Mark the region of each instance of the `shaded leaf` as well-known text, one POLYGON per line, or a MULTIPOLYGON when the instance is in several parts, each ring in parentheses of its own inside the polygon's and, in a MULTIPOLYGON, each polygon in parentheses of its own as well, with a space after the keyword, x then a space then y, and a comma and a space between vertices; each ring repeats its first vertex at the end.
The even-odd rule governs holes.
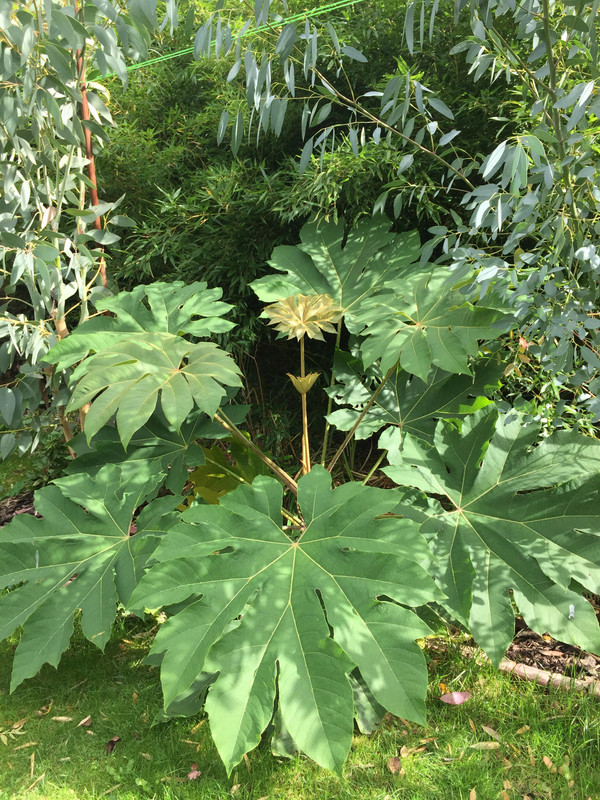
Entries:
MULTIPOLYGON (((437 367, 432 367, 425 382, 399 368, 384 387, 356 430, 356 438, 362 439, 384 429, 379 439, 379 447, 393 452, 400 449, 403 435, 410 434, 432 442, 436 420, 462 417, 466 414, 472 413, 492 402, 483 395, 486 391, 498 385, 502 369, 493 358, 477 366, 473 377, 453 375, 437 367)), ((360 359, 336 350, 333 370, 336 383, 326 391, 337 404, 347 406, 331 413, 326 419, 338 429, 346 431, 351 429, 382 376, 380 370, 376 367, 366 372, 360 359)))
POLYGON ((0 587, 13 586, 12 591, 0 598, 0 639, 7 638, 19 624, 23 626, 23 633, 16 651, 11 682, 11 690, 36 673, 45 662, 56 666, 68 645, 73 629, 73 615, 81 608, 81 624, 84 635, 102 650, 108 641, 118 602, 126 603, 159 536, 177 521, 171 511, 178 499, 173 496, 151 501, 136 519, 137 534, 130 537, 130 528, 137 508, 147 499, 152 497, 162 478, 140 465, 136 479, 123 484, 119 467, 107 464, 93 479, 84 473, 67 476, 36 492, 35 505, 42 518, 24 514, 18 516, 0 532, 0 587))
POLYGON ((185 607, 161 626, 152 650, 162 655, 161 676, 166 706, 203 671, 219 675, 209 690, 206 706, 215 743, 229 771, 258 742, 273 714, 276 692, 283 722, 296 746, 324 766, 338 770, 346 757, 352 738, 354 704, 348 674, 356 667, 378 703, 405 718, 423 721, 426 678, 422 653, 413 640, 430 629, 400 603, 415 607, 435 597, 434 585, 423 568, 416 563, 428 560, 427 550, 412 521, 380 516, 398 505, 397 493, 351 483, 331 490, 331 475, 317 466, 298 482, 298 500, 306 528, 297 541, 289 538, 282 528, 282 487, 275 479, 259 476, 251 487, 243 486, 222 498, 219 506, 196 506, 183 514, 184 521, 154 554, 158 562, 140 582, 130 601, 136 605, 185 603, 185 607))
POLYGON ((433 446, 407 436, 399 463, 384 470, 396 483, 413 486, 438 498, 427 509, 421 531, 426 535, 438 560, 437 581, 449 598, 442 603, 466 626, 496 665, 514 636, 514 601, 531 629, 541 634, 547 631, 557 639, 594 652, 600 644, 600 631, 591 605, 571 587, 572 580, 594 592, 600 582, 600 509, 597 498, 600 487, 600 442, 572 431, 556 432, 535 447, 539 428, 518 417, 508 422, 491 409, 485 409, 463 419, 461 433, 449 423, 438 423, 433 446))
MULTIPOLYGON (((223 427, 196 410, 189 415, 179 430, 167 422, 161 414, 155 412, 145 425, 134 434, 126 450, 122 444, 118 433, 113 426, 105 426, 94 436, 90 447, 82 434, 75 437, 70 443, 79 457, 67 467, 67 473, 84 472, 94 476, 105 463, 119 463, 124 482, 131 476, 135 478, 140 463, 147 462, 151 471, 162 472, 166 475, 165 486, 175 494, 180 493, 188 477, 188 467, 195 467, 206 462, 203 449, 195 440, 204 438, 211 439, 226 438, 228 434, 223 427)), ((238 426, 245 418, 248 406, 227 406, 228 417, 238 426)))
POLYGON ((194 494, 200 496, 207 504, 217 504, 224 495, 232 491, 242 484, 251 484, 258 475, 271 475, 270 470, 258 456, 236 439, 227 439, 228 453, 226 454, 222 446, 215 445, 211 448, 202 448, 205 463, 189 474, 189 481, 192 483, 194 494))
POLYGON ((385 372, 399 360, 401 367, 425 381, 432 366, 437 366, 448 372, 471 374, 467 358, 478 353, 480 340, 492 340, 509 327, 512 318, 502 311, 468 303, 460 292, 450 290, 447 283, 448 275, 444 269, 412 281, 397 281, 384 293, 364 300, 348 327, 363 338, 359 349, 366 367, 381 359, 381 369, 385 372))

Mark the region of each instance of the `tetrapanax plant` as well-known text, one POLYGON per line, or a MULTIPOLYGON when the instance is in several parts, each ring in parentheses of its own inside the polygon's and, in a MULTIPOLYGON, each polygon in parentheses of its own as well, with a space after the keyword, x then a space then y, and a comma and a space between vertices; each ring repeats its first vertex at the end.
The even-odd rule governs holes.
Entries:
MULTIPOLYGON (((360 398, 354 420, 328 468, 310 466, 305 396, 312 376, 294 376, 303 394, 303 474, 298 483, 239 430, 240 415, 224 407, 239 379, 232 358, 211 342, 196 341, 222 325, 218 296, 202 286, 179 290, 162 284, 111 299, 112 316, 99 316, 51 350, 48 359, 72 372, 75 404, 91 402, 92 433, 83 466, 38 497, 43 519, 16 520, 0 533, 0 583, 10 589, 3 599, 5 635, 26 623, 13 681, 17 683, 45 660, 56 663, 68 641, 74 612, 81 607, 86 634, 104 643, 118 599, 137 614, 161 605, 168 616, 153 645, 152 660, 160 665, 166 714, 195 713, 205 703, 216 745, 229 772, 270 727, 325 767, 340 770, 351 744, 354 718, 371 730, 387 711, 422 723, 428 671, 416 641, 430 632, 414 609, 430 602, 443 603, 497 662, 511 639, 515 602, 531 626, 592 650, 600 647, 600 630, 582 589, 596 587, 600 574, 600 442, 572 432, 539 441, 539 429, 520 418, 506 419, 480 394, 488 381, 486 363, 477 369, 480 348, 510 322, 503 309, 469 303, 430 265, 425 275, 406 273, 363 300, 343 321, 353 330, 356 358, 343 378, 343 394, 360 398), (400 443, 389 447, 387 474, 399 486, 384 491, 352 480, 332 489, 334 464, 361 425, 391 425, 396 433, 408 421, 400 443), (224 463, 195 444, 196 435, 210 435, 215 423, 235 438, 235 447, 252 450, 228 476, 241 484, 233 491, 221 492, 214 479, 224 463), (197 474, 200 497, 182 504, 181 478, 200 455, 212 462, 197 474), (192 370, 194 352, 214 352, 218 369, 192 370), (97 467, 119 437, 115 463, 97 467), (168 470, 172 494, 155 498, 168 470), (117 366, 115 391, 105 368, 117 366), (264 464, 278 479, 261 474, 264 464)), ((270 309, 280 332, 299 339, 341 326, 343 306, 323 294, 296 296, 270 309)), ((317 256, 310 269, 313 278, 329 274, 330 262, 317 256)), ((341 247, 336 256, 340 270, 346 270, 341 247)))

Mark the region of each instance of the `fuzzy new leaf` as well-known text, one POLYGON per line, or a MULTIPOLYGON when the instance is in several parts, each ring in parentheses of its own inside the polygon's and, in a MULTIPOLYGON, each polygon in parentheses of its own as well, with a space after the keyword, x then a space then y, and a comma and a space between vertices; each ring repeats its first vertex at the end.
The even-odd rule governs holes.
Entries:
POLYGON ((328 295, 295 295, 266 306, 263 311, 263 315, 271 319, 269 324, 274 325, 276 331, 288 334, 288 339, 295 338, 299 340, 305 335, 311 338, 325 341, 322 332, 335 333, 334 323, 338 322, 343 312, 328 295))

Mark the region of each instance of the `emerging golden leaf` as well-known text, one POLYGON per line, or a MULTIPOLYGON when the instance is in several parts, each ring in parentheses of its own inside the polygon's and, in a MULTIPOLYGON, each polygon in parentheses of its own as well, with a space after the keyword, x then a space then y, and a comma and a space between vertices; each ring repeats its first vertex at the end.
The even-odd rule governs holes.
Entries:
POLYGON ((310 338, 324 340, 322 332, 336 333, 332 323, 337 323, 343 315, 343 309, 338 307, 330 296, 323 294, 321 295, 294 295, 266 306, 263 313, 272 320, 268 323, 274 325, 276 330, 288 334, 289 339, 294 338, 301 339, 306 334, 310 338))
POLYGON ((309 373, 303 377, 295 376, 289 373, 286 373, 292 382, 294 386, 300 394, 307 394, 310 390, 321 373, 309 373))

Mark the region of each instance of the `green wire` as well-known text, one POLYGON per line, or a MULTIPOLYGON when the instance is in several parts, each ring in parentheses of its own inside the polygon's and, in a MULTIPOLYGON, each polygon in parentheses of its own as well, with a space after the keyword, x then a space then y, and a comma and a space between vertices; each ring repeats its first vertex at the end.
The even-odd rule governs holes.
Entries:
MULTIPOLYGON (((277 26, 280 26, 326 13, 326 12, 363 2, 363 0, 338 0, 322 7, 308 12, 301 12, 296 14, 277 23, 277 26)), ((194 47, 191 46, 178 51, 160 56, 138 63, 130 65, 126 68, 129 72, 149 65, 173 59, 194 52, 194 47)), ((265 24, 253 29, 247 30, 243 35, 244 37, 268 29, 270 26, 265 24)), ((111 73, 103 77, 106 78, 114 77, 115 73, 111 73)))

